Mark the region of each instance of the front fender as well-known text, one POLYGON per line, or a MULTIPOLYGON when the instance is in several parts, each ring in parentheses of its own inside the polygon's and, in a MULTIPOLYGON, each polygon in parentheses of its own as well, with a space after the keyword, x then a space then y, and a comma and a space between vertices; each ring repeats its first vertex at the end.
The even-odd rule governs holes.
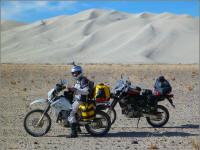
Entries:
POLYGON ((46 99, 38 99, 40 100, 36 100, 31 103, 30 102, 30 106, 34 104, 39 103, 48 104, 46 101, 46 99))

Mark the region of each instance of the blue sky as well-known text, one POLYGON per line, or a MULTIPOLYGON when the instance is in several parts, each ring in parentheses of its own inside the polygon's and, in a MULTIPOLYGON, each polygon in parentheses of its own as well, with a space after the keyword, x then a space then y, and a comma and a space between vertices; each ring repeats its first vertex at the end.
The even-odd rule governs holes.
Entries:
POLYGON ((1 20, 12 20, 28 22, 33 22, 61 15, 70 15, 89 9, 94 9, 94 8, 110 10, 115 10, 125 12, 132 13, 151 12, 161 14, 159 13, 168 12, 176 14, 188 14, 196 17, 199 16, 199 1, 54 1, 2 1, 1 4, 1 20))

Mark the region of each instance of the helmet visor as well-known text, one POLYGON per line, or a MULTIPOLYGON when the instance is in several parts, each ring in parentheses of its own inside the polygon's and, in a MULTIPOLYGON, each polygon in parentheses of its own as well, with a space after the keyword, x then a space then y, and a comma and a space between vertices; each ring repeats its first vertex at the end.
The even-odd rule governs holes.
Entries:
POLYGON ((74 77, 77 77, 80 73, 80 71, 74 71, 76 72, 72 72, 72 76, 74 77))

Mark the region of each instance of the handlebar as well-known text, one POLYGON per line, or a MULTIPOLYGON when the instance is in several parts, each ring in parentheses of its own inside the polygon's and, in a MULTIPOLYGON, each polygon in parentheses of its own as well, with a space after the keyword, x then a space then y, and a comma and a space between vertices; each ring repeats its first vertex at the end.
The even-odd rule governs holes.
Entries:
POLYGON ((62 84, 56 84, 56 86, 55 90, 58 92, 59 92, 65 89, 67 87, 62 84))
POLYGON ((118 91, 116 94, 112 93, 111 92, 110 98, 116 98, 120 99, 123 94, 123 92, 118 91))

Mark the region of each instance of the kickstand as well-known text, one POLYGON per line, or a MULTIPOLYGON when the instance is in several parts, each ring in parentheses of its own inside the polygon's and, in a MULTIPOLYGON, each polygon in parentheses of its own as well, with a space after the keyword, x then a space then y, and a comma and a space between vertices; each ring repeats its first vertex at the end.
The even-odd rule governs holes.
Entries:
POLYGON ((140 122, 140 118, 139 116, 137 124, 137 128, 138 128, 139 120, 140 122))

